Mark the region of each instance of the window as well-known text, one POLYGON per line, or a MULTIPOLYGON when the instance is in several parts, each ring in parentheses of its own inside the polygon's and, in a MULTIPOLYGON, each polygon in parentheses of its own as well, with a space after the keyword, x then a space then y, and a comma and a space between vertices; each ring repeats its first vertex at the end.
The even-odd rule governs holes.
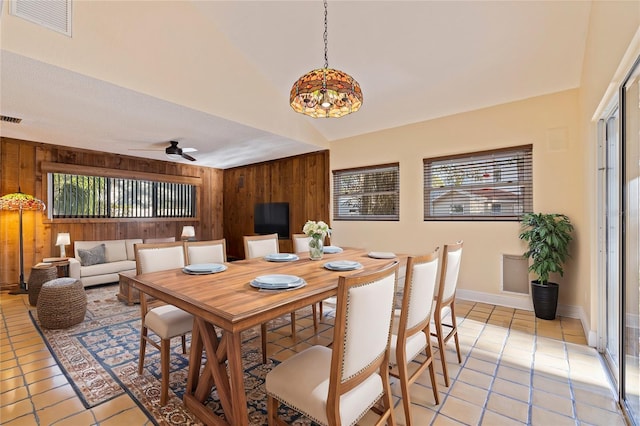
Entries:
POLYGON ((478 220, 517 221, 523 213, 533 211, 532 174, 532 145, 444 157, 424 159, 424 220, 478 220))
POLYGON ((450 209, 450 214, 454 215, 455 214, 464 214, 464 208, 463 204, 451 204, 450 209))
POLYGON ((195 217, 196 186, 191 184, 154 181, 150 180, 95 176, 55 172, 49 174, 51 192, 50 197, 53 218, 156 218, 195 217))
POLYGON ((399 163, 367 167, 333 171, 333 201, 334 207, 333 220, 341 220, 382 221, 382 220, 399 221, 399 163))

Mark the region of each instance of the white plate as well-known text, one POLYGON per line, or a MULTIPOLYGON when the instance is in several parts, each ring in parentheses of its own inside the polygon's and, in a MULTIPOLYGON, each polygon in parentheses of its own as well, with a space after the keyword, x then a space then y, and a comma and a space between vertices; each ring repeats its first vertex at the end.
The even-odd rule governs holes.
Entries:
POLYGON ((294 290, 305 286, 307 281, 302 280, 298 283, 285 286, 283 285, 266 285, 262 283, 256 282, 255 280, 250 282, 250 286, 258 289, 261 291, 285 291, 294 290))
POLYGON ((268 261, 279 262, 283 262, 299 260, 299 258, 297 255, 289 253, 276 253, 274 254, 270 254, 265 256, 264 259, 268 261))
POLYGON ((296 276, 290 275, 275 274, 271 275, 266 275, 257 277, 249 283, 254 287, 264 289, 281 289, 294 288, 299 287, 305 284, 305 281, 301 278, 296 276))
POLYGON ((361 269, 364 267, 359 262, 344 260, 338 261, 333 261, 325 263, 324 266, 327 269, 338 271, 347 271, 361 269))
POLYGON ((276 274, 266 275, 256 277, 253 281, 266 285, 284 285, 297 284, 303 281, 303 279, 297 276, 292 275, 276 274))
POLYGON ((184 267, 184 271, 188 273, 211 273, 220 272, 226 270, 228 266, 221 264, 211 263, 209 264, 194 264, 188 265, 184 267))
POLYGON ((343 249, 337 246, 324 246, 323 248, 323 252, 327 254, 330 254, 339 253, 343 251, 343 249))
POLYGON ((368 256, 372 258, 383 259, 392 259, 397 257, 395 253, 391 252, 370 252, 369 251, 368 256))

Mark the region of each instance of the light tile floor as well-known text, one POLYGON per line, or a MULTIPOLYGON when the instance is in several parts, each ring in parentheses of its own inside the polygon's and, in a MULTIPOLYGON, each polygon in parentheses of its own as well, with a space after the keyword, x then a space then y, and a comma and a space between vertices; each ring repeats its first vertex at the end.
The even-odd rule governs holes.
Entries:
MULTIPOLYGON (((529 312, 480 303, 458 301, 459 334, 463 361, 457 365, 452 341, 447 348, 448 369, 453 381, 449 388, 445 387, 438 360, 436 366, 441 404, 435 406, 427 372, 411 388, 414 422, 418 425, 625 425, 625 420, 613 396, 600 355, 586 344, 580 321, 562 317, 552 321, 538 320, 529 312)), ((4 425, 149 425, 153 424, 129 396, 125 395, 91 409, 85 409, 50 353, 28 315, 29 305, 26 295, 11 295, 0 293, 1 326, 0 331, 0 423, 4 425)), ((312 344, 325 344, 331 341, 331 327, 325 326, 319 335, 314 335, 310 320, 300 319, 299 324, 298 343, 294 345, 289 336, 288 324, 270 334, 269 354, 273 358, 282 360, 312 344)), ((398 383, 393 382, 396 405, 396 420, 399 425, 405 425, 398 383)), ((362 425, 370 424, 370 418, 365 416, 362 425)))

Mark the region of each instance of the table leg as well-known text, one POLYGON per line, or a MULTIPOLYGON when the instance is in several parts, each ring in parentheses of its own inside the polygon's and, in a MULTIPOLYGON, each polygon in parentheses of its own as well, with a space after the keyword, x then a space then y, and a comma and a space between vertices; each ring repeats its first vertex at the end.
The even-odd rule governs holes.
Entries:
POLYGON ((227 351, 229 374, 231 389, 231 396, 233 403, 233 416, 236 420, 236 425, 243 426, 248 426, 247 402, 244 385, 244 374, 242 362, 241 337, 240 331, 227 334, 227 351))
MULTIPOLYGON (((194 412, 198 418, 207 424, 226 425, 247 425, 248 423, 243 377, 241 350, 238 344, 238 357, 234 363, 229 362, 230 370, 234 371, 232 366, 240 365, 239 386, 233 381, 238 378, 231 373, 231 378, 227 375, 226 364, 229 355, 226 350, 230 347, 228 340, 233 341, 232 333, 224 333, 220 343, 213 325, 200 318, 195 318, 192 339, 189 370, 184 399, 185 405, 194 412), (209 396, 214 385, 216 386, 219 399, 226 416, 227 421, 216 416, 204 406, 204 402, 209 396), (199 375, 203 348, 205 352, 207 360, 201 375, 199 375), (240 391, 234 393, 232 389, 240 391), (233 419, 239 419, 238 423, 233 419)), ((238 333, 236 341, 240 342, 240 337, 238 333)))
POLYGON ((190 351, 187 384, 185 390, 185 395, 192 395, 198 385, 199 377, 198 377, 201 365, 203 345, 200 333, 199 322, 194 321, 190 351))

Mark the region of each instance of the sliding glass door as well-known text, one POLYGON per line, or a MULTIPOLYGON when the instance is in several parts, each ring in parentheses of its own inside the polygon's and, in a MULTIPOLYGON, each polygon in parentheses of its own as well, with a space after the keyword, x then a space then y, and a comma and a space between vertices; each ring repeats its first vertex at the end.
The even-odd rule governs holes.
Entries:
POLYGON ((640 341, 640 296, 639 292, 640 280, 640 64, 638 60, 620 89, 620 106, 622 161, 622 253, 621 271, 623 296, 622 337, 622 398, 629 414, 636 424, 640 424, 640 389, 639 385, 640 365, 639 351, 640 341))
POLYGON ((602 240, 604 244, 604 259, 603 266, 605 277, 606 304, 605 313, 606 332, 605 351, 605 356, 617 384, 619 378, 620 312, 620 236, 620 164, 619 160, 620 154, 619 128, 618 115, 619 109, 617 103, 603 122, 603 141, 601 149, 602 162, 604 163, 602 179, 604 180, 604 192, 601 197, 605 200, 601 214, 603 219, 601 226, 604 232, 602 240))

